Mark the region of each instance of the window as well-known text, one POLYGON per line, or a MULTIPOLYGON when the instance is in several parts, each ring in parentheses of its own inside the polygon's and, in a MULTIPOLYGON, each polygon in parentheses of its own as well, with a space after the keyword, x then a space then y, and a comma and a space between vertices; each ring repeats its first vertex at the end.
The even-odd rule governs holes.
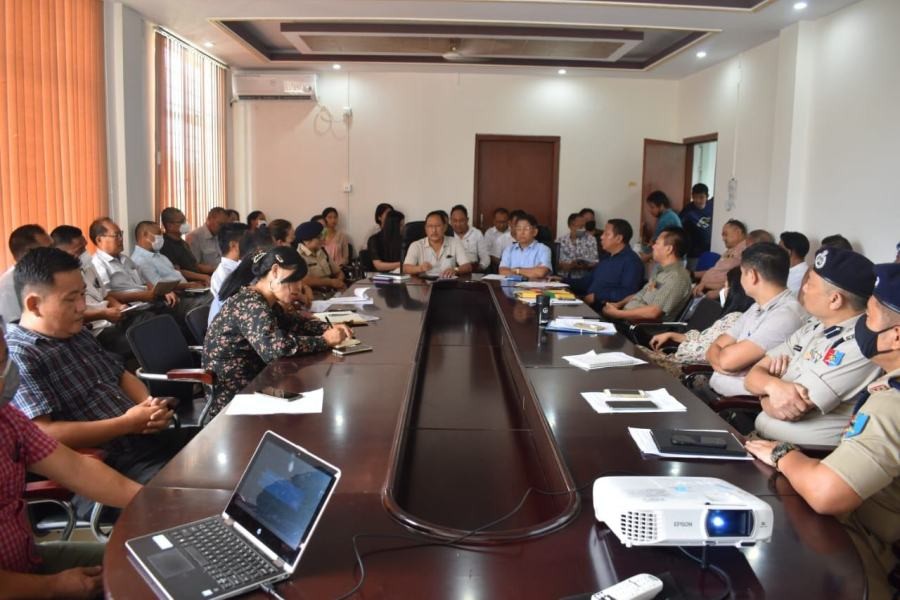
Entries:
POLYGON ((65 2, 38 2, 15 0, 0 0, 0 131, 0 268, 4 269, 14 262, 8 250, 8 237, 12 230, 26 223, 41 224, 48 232, 60 224, 71 224, 86 229, 92 220, 107 211, 107 188, 103 43, 103 3, 97 0, 72 0, 65 2))
POLYGON ((189 223, 195 226, 203 223, 210 208, 217 206, 226 206, 225 155, 225 122, 226 110, 225 87, 225 67, 210 57, 180 41, 164 31, 158 30, 156 35, 156 103, 157 159, 156 195, 156 215, 165 207, 174 206, 184 211, 189 223))

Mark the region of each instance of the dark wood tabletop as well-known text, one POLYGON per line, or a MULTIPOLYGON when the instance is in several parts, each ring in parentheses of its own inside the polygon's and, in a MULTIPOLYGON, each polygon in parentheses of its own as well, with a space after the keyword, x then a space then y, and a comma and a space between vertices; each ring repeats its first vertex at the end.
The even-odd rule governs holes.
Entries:
MULTIPOLYGON (((440 534, 474 528, 510 511, 531 486, 564 493, 605 473, 721 477, 761 497, 773 507, 776 527, 772 542, 742 549, 712 549, 709 558, 730 574, 738 598, 864 598, 865 581, 860 561, 847 534, 835 519, 816 515, 783 478, 756 461, 677 461, 643 458, 626 432, 628 427, 727 428, 726 424, 665 371, 651 365, 586 372, 569 366, 559 357, 591 349, 614 349, 637 355, 638 351, 622 337, 573 336, 539 333, 533 309, 513 300, 496 282, 462 281, 375 286, 363 281, 375 303, 360 310, 381 317, 374 325, 358 328, 356 335, 376 351, 340 358, 329 353, 281 360, 268 366, 248 389, 273 385, 301 392, 323 387, 326 398, 320 415, 229 416, 223 411, 146 486, 119 518, 106 552, 104 579, 109 598, 149 598, 153 595, 123 549, 126 539, 221 512, 264 431, 271 429, 340 467, 344 474, 293 579, 277 587, 285 598, 334 598, 353 587, 358 576, 350 541, 356 533, 392 536, 360 539, 368 576, 358 598, 557 598, 596 591, 637 573, 670 573, 686 598, 714 597, 723 590, 718 580, 672 548, 626 549, 594 516, 590 491, 546 496, 531 494, 520 512, 489 530, 477 545, 464 548, 445 546, 440 534), (686 412, 639 415, 597 415, 579 394, 609 387, 665 388, 688 408, 686 412)), ((557 314, 591 315, 587 307, 555 306, 557 314)))

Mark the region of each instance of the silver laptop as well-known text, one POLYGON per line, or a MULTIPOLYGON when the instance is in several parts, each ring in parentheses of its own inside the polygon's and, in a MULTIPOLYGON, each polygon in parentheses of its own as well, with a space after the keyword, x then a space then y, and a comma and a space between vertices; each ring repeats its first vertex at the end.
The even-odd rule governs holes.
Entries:
POLYGON ((207 600, 231 597, 289 578, 295 570, 317 524, 334 491, 341 474, 339 469, 269 430, 264 435, 224 511, 219 515, 126 541, 126 547, 161 597, 172 599, 195 599, 207 600))

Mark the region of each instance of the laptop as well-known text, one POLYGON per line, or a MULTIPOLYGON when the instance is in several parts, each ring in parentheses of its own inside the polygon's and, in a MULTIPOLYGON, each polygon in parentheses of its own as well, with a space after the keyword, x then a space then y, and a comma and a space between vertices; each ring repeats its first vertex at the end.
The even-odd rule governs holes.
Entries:
POLYGON ((128 551, 160 596, 172 600, 192 599, 209 600, 232 597, 289 578, 294 572, 317 524, 334 491, 341 474, 339 469, 271 431, 266 431, 223 512, 205 519, 128 540, 126 544, 128 551))

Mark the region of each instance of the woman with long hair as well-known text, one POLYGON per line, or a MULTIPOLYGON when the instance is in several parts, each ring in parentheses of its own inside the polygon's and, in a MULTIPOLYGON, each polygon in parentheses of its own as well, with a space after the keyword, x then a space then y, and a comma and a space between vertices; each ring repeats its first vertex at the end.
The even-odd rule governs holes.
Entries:
POLYGON ((374 234, 369 238, 367 246, 373 265, 378 272, 389 272, 401 268, 402 258, 403 227, 405 218, 404 214, 398 211, 390 211, 383 220, 383 227, 379 232, 374 234))
POLYGON ((328 207, 321 212, 325 222, 325 226, 323 242, 323 247, 335 265, 342 268, 349 260, 349 241, 346 235, 342 232, 337 230, 339 219, 338 211, 332 207, 328 207))
POLYGON ((203 366, 215 372, 217 379, 215 395, 209 417, 214 416, 270 363, 283 357, 326 351, 352 336, 352 331, 344 325, 330 326, 313 318, 299 309, 302 293, 302 279, 307 275, 307 266, 296 250, 284 246, 248 254, 221 287, 219 297, 223 304, 221 310, 210 326, 205 338, 203 357, 203 366))

